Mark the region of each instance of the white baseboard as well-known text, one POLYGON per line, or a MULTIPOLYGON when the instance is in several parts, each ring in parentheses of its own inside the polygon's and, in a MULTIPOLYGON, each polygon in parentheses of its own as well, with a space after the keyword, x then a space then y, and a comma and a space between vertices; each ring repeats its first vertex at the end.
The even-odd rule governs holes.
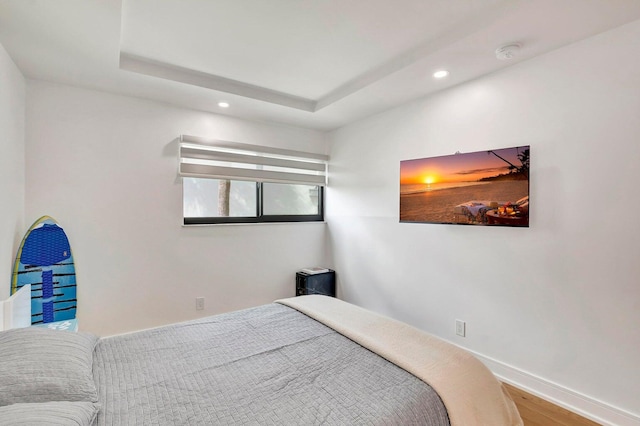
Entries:
POLYGON ((481 361, 501 380, 522 389, 527 392, 542 398, 591 420, 606 426, 640 426, 640 416, 582 394, 519 369, 475 352, 470 351, 481 361))

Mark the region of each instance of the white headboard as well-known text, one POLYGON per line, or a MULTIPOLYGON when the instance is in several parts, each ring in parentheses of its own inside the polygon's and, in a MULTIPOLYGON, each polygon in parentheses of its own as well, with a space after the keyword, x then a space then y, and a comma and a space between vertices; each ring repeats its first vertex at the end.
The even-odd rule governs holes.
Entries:
POLYGON ((31 284, 24 285, 24 286, 5 301, 0 302, 0 330, 6 330, 14 328, 31 327, 31 284))

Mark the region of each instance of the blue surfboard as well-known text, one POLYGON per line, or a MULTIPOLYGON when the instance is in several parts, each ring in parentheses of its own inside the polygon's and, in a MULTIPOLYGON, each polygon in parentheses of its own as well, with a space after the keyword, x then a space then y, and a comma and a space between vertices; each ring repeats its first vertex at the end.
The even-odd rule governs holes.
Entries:
POLYGON ((77 304, 75 265, 68 238, 64 231, 54 219, 48 216, 43 216, 32 225, 24 236, 18 251, 14 265, 11 288, 11 295, 27 284, 31 284, 31 325, 39 325, 75 319, 77 304))

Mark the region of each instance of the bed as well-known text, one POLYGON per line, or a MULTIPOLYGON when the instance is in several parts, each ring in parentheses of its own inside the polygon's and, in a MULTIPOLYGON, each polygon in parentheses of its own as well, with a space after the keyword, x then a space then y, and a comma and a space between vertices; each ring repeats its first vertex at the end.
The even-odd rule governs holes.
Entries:
POLYGON ((100 339, 88 333, 76 333, 30 328, 1 332, 0 337, 0 424, 194 425, 488 425, 523 425, 513 402, 491 372, 469 353, 414 328, 331 297, 313 295, 286 299, 262 306, 139 332, 100 339))

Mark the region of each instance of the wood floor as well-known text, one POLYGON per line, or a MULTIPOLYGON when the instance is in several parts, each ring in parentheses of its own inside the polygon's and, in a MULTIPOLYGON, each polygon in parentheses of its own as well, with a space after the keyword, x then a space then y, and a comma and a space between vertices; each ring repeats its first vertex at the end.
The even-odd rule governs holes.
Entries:
POLYGON ((530 394, 520 389, 505 383, 505 386, 514 400, 524 422, 524 426, 600 426, 599 424, 538 397, 530 394))

